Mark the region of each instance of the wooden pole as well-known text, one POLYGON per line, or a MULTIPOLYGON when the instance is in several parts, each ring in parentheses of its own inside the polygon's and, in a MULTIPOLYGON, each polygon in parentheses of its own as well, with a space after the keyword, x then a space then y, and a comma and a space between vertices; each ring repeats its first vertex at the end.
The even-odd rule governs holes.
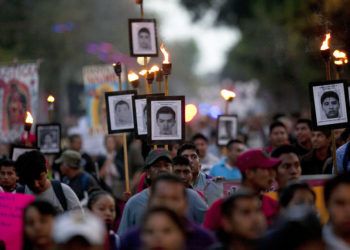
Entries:
MULTIPOLYGON (((329 49, 325 51, 321 51, 323 57, 325 62, 326 77, 327 81, 332 80, 331 71, 331 65, 330 50, 329 49)), ((334 131, 332 128, 331 133, 331 144, 332 154, 333 170, 334 174, 338 174, 338 170, 336 160, 336 140, 334 131)))
MULTIPOLYGON (((124 160, 124 165, 125 183, 125 189, 127 193, 130 193, 130 187, 129 174, 128 157, 127 140, 126 133, 124 133, 122 134, 123 138, 123 142, 124 160)), ((118 77, 119 91, 123 90, 122 89, 122 85, 121 76, 119 73, 118 77)))

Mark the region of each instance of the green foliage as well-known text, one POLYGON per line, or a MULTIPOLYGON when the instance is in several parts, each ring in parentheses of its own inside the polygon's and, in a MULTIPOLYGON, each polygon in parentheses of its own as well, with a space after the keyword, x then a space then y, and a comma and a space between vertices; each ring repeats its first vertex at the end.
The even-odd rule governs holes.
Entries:
MULTIPOLYGON (((240 28, 242 38, 237 45, 231 51, 228 56, 228 61, 222 72, 223 77, 230 77, 235 80, 246 80, 254 78, 259 80, 262 84, 264 91, 270 91, 279 105, 271 105, 277 109, 293 111, 301 109, 308 101, 307 88, 309 81, 324 80, 324 66, 319 53, 319 49, 324 32, 330 28, 334 37, 332 44, 349 52, 350 44, 345 42, 350 39, 349 27, 350 19, 350 10, 344 6, 349 6, 350 1, 332 0, 328 1, 304 0, 223 0, 219 9, 217 22, 240 28)), ((198 1, 194 0, 182 0, 182 3, 194 13, 194 20, 198 20, 205 13, 204 9, 213 7, 217 0, 198 1)))

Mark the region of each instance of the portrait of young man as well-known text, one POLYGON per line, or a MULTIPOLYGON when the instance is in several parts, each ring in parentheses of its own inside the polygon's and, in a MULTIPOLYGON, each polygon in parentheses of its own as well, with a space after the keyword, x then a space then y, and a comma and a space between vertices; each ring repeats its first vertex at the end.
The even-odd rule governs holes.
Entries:
POLYGON ((129 103, 124 100, 119 100, 118 102, 117 100, 114 106, 114 122, 116 127, 123 127, 130 126, 130 125, 132 122, 132 116, 131 109, 129 103))
POLYGON ((177 135, 176 128, 176 114, 172 107, 167 106, 163 106, 157 110, 156 115, 157 134, 159 134, 159 136, 175 136, 177 135))
POLYGON ((323 93, 320 99, 321 106, 324 113, 327 119, 331 119, 340 118, 340 108, 339 95, 334 91, 327 91, 323 93))

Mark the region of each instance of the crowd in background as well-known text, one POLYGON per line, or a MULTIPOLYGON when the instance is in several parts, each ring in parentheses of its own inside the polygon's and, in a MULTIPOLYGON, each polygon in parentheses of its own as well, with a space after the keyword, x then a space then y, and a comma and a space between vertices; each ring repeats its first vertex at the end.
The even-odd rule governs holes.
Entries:
POLYGON ((334 130, 337 151, 336 170, 332 160, 332 132, 328 130, 313 130, 311 120, 302 118, 295 119, 285 116, 277 116, 269 122, 252 117, 242 124, 237 137, 230 140, 225 147, 216 147, 215 128, 206 120, 202 120, 195 128, 188 128, 188 140, 182 144, 169 144, 167 150, 161 147, 152 148, 142 139, 128 135, 128 151, 131 177, 131 192, 125 191, 124 160, 121 135, 106 135, 104 139, 105 154, 90 155, 82 148, 84 137, 78 134, 69 135, 64 149, 60 155, 44 155, 38 151, 25 152, 15 161, 11 161, 3 144, 1 149, 3 156, 0 165, 0 186, 4 192, 30 194, 38 198, 24 209, 23 224, 23 249, 224 249, 350 249, 350 177, 348 173, 349 161, 349 129, 334 130), (324 186, 324 201, 329 217, 329 222, 322 221, 316 205, 316 194, 310 185, 302 180, 306 175, 337 174, 329 177, 324 186), (239 187, 231 188, 225 196, 224 183, 228 182, 238 183, 239 187))

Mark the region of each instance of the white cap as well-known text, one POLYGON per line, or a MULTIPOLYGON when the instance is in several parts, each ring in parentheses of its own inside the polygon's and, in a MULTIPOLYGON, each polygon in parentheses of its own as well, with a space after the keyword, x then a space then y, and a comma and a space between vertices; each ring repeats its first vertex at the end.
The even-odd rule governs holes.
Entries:
POLYGON ((53 236, 54 242, 58 244, 62 244, 66 243, 71 239, 76 236, 80 236, 87 240, 91 245, 103 245, 105 238, 106 231, 104 223, 98 218, 90 212, 86 212, 83 214, 79 209, 74 211, 70 211, 58 216, 55 221, 53 231, 53 236))

